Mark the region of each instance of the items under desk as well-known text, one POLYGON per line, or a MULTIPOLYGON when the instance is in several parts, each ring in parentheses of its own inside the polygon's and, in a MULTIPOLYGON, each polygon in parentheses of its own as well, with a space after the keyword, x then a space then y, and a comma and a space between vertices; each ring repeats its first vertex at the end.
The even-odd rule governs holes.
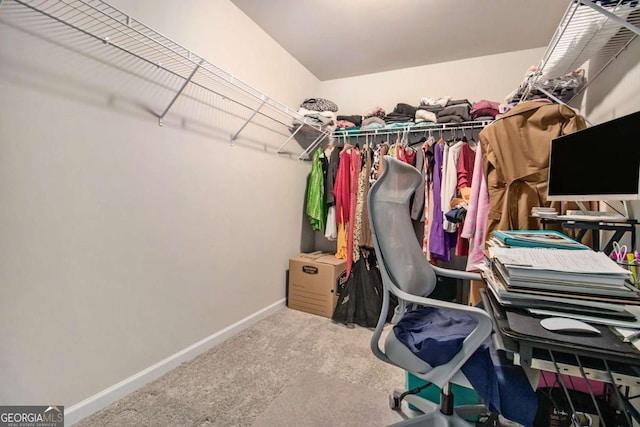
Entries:
MULTIPOLYGON (((633 387, 640 387, 640 352, 631 343, 626 343, 607 326, 595 325, 601 332, 601 336, 555 333, 545 330, 539 323, 540 318, 520 310, 502 307, 488 291, 483 289, 481 295, 484 307, 494 321, 493 341, 497 349, 505 351, 513 357, 514 363, 534 369, 544 371, 612 384, 616 398, 630 408, 627 396, 618 391, 620 386, 633 387)), ((629 409, 630 417, 637 419, 637 412, 629 409)))

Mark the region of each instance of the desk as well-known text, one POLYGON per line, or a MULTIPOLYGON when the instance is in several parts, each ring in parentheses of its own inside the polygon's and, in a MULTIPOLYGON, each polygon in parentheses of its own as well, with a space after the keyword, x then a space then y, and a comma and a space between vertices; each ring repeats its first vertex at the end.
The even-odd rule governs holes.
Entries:
POLYGON ((608 255, 612 254, 613 242, 620 241, 626 233, 630 233, 632 249, 636 247, 636 228, 638 221, 632 219, 616 222, 575 220, 554 218, 545 218, 539 217, 540 222, 545 230, 548 224, 558 224, 563 228, 579 230, 576 240, 581 241, 590 229, 592 232, 593 246, 596 251, 601 250, 608 255), (604 248, 601 248, 599 231, 614 231, 613 236, 609 239, 604 248))
MULTIPOLYGON (((622 402, 627 409, 627 421, 631 425, 631 419, 640 422, 640 415, 630 403, 628 393, 624 397, 618 387, 640 387, 640 352, 629 343, 625 343, 606 326, 594 325, 602 332, 601 336, 570 335, 551 332, 546 330, 539 324, 538 317, 516 309, 506 309, 499 304, 487 290, 483 289, 481 293, 484 308, 492 318, 494 323, 494 333, 492 337, 496 348, 504 350, 513 356, 514 363, 535 369, 542 370, 605 382, 613 385, 612 389, 618 402, 622 402)), ((566 396, 570 400, 566 385, 561 381, 566 396)), ((593 403, 598 406, 592 392, 593 403)))

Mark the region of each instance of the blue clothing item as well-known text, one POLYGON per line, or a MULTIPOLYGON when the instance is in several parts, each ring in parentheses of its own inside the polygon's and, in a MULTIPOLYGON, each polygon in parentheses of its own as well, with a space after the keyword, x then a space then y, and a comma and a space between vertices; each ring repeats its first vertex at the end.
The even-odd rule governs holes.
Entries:
MULTIPOLYGON (((537 410, 537 400, 536 395, 520 366, 495 363, 492 356, 497 359, 497 354, 492 354, 488 344, 483 344, 468 360, 461 369, 464 374, 487 407, 493 412, 499 413, 508 419, 526 426, 532 426, 537 410)), ((393 329, 398 340, 408 347, 416 356, 435 367, 446 363, 461 350, 463 341, 477 325, 477 321, 468 314, 444 309, 427 307, 407 313, 393 329)))
POLYGON ((385 130, 386 129, 409 128, 412 127, 416 124, 413 122, 396 122, 392 123, 389 123, 384 126, 385 130))
POLYGON ((361 130, 369 130, 380 129, 384 128, 384 125, 376 122, 375 122, 367 124, 363 127, 361 127, 361 130))

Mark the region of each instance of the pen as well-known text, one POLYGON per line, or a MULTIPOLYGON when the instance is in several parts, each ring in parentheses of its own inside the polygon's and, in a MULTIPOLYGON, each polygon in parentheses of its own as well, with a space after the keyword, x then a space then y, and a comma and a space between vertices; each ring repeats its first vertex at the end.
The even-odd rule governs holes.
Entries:
POLYGON ((640 330, 636 330, 636 331, 632 333, 623 339, 623 342, 628 343, 626 342, 631 342, 632 340, 637 338, 640 337, 640 330))

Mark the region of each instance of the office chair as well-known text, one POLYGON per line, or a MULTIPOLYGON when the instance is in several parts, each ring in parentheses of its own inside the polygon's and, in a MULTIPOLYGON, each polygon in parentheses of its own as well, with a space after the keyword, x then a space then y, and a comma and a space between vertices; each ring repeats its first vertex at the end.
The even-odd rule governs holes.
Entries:
POLYGON ((480 274, 439 268, 431 265, 425 257, 417 238, 410 218, 409 199, 423 178, 415 168, 392 157, 384 156, 384 173, 371 187, 368 197, 369 215, 374 244, 383 284, 383 305, 377 325, 371 341, 371 348, 376 357, 383 361, 402 368, 428 383, 434 384, 442 389, 440 406, 415 394, 403 396, 397 390, 391 397, 390 402, 393 409, 399 409, 402 398, 425 414, 399 422, 396 426, 466 426, 471 425, 464 418, 480 412, 478 407, 454 407, 450 390, 450 383, 472 388, 460 369, 492 332, 492 321, 487 313, 479 308, 427 298, 436 286, 436 275, 469 280, 480 280, 480 274), (404 314, 417 306, 431 307, 465 313, 477 321, 477 327, 464 339, 461 350, 447 363, 433 367, 418 357, 398 339, 393 331, 389 332, 385 340, 384 351, 380 349, 379 341, 388 317, 390 302, 390 294, 396 295, 398 302, 393 323, 399 320, 404 314))

